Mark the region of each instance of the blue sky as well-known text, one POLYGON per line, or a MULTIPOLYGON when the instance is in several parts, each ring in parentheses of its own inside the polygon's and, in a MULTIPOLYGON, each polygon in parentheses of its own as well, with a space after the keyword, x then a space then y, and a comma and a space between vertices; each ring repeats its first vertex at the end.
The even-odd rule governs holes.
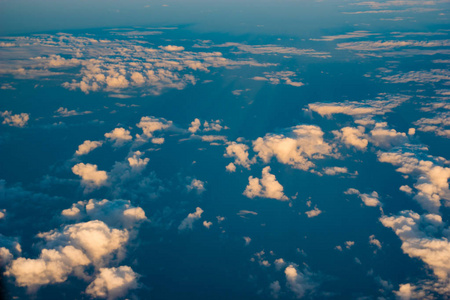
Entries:
POLYGON ((0 263, 4 298, 74 299, 446 299, 450 290, 450 210, 450 104, 450 45, 447 1, 156 1, 0 1, 0 263))

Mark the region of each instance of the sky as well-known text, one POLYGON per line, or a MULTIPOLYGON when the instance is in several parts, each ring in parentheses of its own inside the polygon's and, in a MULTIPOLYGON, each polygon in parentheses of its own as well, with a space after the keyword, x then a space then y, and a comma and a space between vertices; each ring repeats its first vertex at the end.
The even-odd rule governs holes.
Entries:
POLYGON ((17 299, 448 299, 450 292, 450 73, 449 0, 411 1, 311 1, 307 0, 183 1, 56 1, 0 0, 0 298, 17 299))

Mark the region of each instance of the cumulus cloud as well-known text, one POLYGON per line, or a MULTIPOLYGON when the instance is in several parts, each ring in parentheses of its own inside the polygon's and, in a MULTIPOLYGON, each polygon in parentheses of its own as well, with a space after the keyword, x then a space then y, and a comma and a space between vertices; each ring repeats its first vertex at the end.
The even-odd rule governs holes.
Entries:
POLYGON ((80 112, 76 110, 70 110, 66 108, 60 107, 56 112, 57 115, 54 117, 66 117, 82 115, 89 114, 93 112, 89 111, 80 112))
POLYGON ((300 271, 296 265, 291 264, 286 268, 284 272, 286 277, 287 283, 287 287, 294 293, 297 298, 302 298, 310 292, 314 290, 317 285, 313 282, 311 278, 311 274, 306 270, 300 271))
POLYGON ((229 143, 226 149, 226 153, 223 155, 226 157, 230 157, 235 159, 234 162, 233 166, 230 166, 230 172, 232 169, 234 173, 236 168, 235 165, 239 165, 249 169, 251 164, 255 163, 256 159, 254 158, 250 161, 249 156, 248 149, 250 148, 246 145, 241 143, 232 142, 230 143, 229 143))
POLYGON ((370 194, 361 193, 359 190, 352 188, 350 188, 343 193, 348 194, 353 194, 358 196, 366 206, 376 207, 377 206, 382 206, 381 202, 379 200, 379 196, 377 192, 375 191, 370 194))
POLYGON ((72 172, 76 175, 80 176, 82 179, 82 183, 88 187, 96 187, 101 186, 105 184, 108 178, 108 176, 106 172, 97 170, 97 165, 80 163, 72 167, 72 172))
POLYGON ((356 148, 360 150, 364 150, 367 148, 368 142, 367 137, 364 133, 365 129, 363 126, 360 126, 356 128, 350 127, 345 127, 343 128, 339 131, 333 131, 333 132, 338 139, 348 147, 351 146, 356 148))
POLYGON ((22 127, 26 126, 29 120, 29 114, 25 113, 15 114, 13 115, 11 111, 3 111, 5 112, 0 112, 0 114, 3 118, 3 120, 2 124, 5 124, 14 127, 22 127))
POLYGON ((418 126, 417 130, 424 132, 430 132, 436 135, 441 137, 450 138, 450 114, 449 110, 444 112, 437 112, 434 117, 428 118, 422 118, 413 123, 418 126))
POLYGON ((236 167, 235 164, 231 163, 229 163, 226 167, 226 171, 227 171, 231 173, 235 172, 236 171, 236 167))
POLYGON ((296 80, 297 75, 295 72, 289 71, 280 71, 278 72, 264 72, 263 75, 265 76, 256 76, 252 78, 253 80, 260 81, 266 81, 274 85, 278 85, 278 84, 282 83, 296 87, 300 87, 304 85, 305 84, 299 81, 293 81, 293 79, 296 80))
POLYGON ((345 167, 326 167, 328 168, 324 168, 324 174, 328 175, 333 176, 340 174, 344 174, 348 173, 348 169, 345 167))
POLYGON ((114 146, 117 147, 121 146, 125 143, 132 140, 132 136, 130 135, 130 131, 123 128, 116 128, 109 133, 105 133, 105 137, 110 140, 114 142, 114 146))
POLYGON ((315 166, 311 159, 321 159, 327 156, 332 156, 333 147, 323 140, 324 133, 319 126, 311 125, 299 125, 294 127, 293 127, 287 136, 280 134, 268 134, 253 141, 253 149, 262 160, 267 163, 269 163, 273 156, 281 163, 290 165, 298 169, 305 170, 305 171, 315 166))
POLYGON ((158 118, 145 116, 141 118, 139 124, 138 122, 137 127, 141 128, 143 132, 143 136, 147 138, 151 138, 153 137, 155 132, 165 130, 173 126, 173 121, 169 121, 163 118, 158 118))
POLYGON ((121 266, 117 268, 101 268, 94 281, 90 283, 86 290, 86 294, 98 298, 115 299, 123 297, 127 294, 130 289, 136 289, 138 286, 137 282, 138 274, 133 271, 129 266, 121 266))
POLYGON ((418 191, 414 194, 414 198, 422 207, 430 212, 437 213, 441 205, 441 198, 448 202, 450 201, 450 193, 448 181, 450 177, 450 168, 441 166, 443 162, 442 159, 424 155, 419 156, 412 151, 406 148, 396 149, 390 152, 378 152, 378 161, 388 163, 398 167, 395 171, 405 174, 412 175, 417 179, 414 188, 418 191))
MULTIPOLYGON (((437 279, 437 284, 433 285, 437 288, 442 284, 447 286, 446 291, 448 293, 448 285, 450 277, 450 253, 449 232, 444 223, 441 216, 434 214, 428 214, 420 215, 411 211, 402 211, 399 215, 390 217, 386 216, 382 216, 380 220, 383 225, 393 230, 402 242, 402 251, 413 258, 417 258, 423 261, 433 272, 437 279)), ((412 292, 411 286, 404 286, 400 288, 399 293, 405 295, 412 292)))
POLYGON ((434 83, 442 81, 449 82, 450 80, 450 71, 442 69, 433 69, 429 71, 411 71, 404 73, 403 72, 396 74, 388 76, 383 77, 383 79, 389 82, 394 83, 406 83, 410 82, 425 83, 434 83))
POLYGON ((101 141, 94 141, 86 140, 82 144, 78 146, 78 149, 75 154, 79 156, 87 154, 93 150, 101 146, 102 146, 103 142, 101 141))
POLYGON ((110 226, 129 229, 137 226, 143 221, 147 220, 144 210, 142 208, 133 206, 129 200, 118 200, 110 201, 106 199, 100 200, 91 199, 88 201, 80 201, 73 204, 71 208, 66 209, 62 211, 61 215, 69 219, 82 220, 88 218, 92 220, 99 220, 110 226))
POLYGON ((192 191, 196 191, 199 194, 203 193, 206 190, 204 186, 206 184, 202 181, 197 179, 193 179, 186 187, 186 188, 188 192, 192 191))
POLYGON ((315 209, 308 211, 305 212, 305 213, 308 217, 309 218, 315 217, 321 214, 322 212, 321 210, 316 207, 313 208, 315 209))
POLYGON ((188 215, 181 223, 178 227, 179 232, 180 231, 183 231, 187 229, 193 229, 193 223, 201 218, 203 211, 200 207, 197 207, 195 212, 193 213, 188 214, 188 215))
POLYGON ((189 132, 194 133, 198 131, 201 125, 201 123, 199 119, 197 117, 192 123, 191 121, 191 125, 188 129, 189 132))
POLYGON ((252 198, 256 197, 278 199, 276 200, 287 201, 289 198, 285 196, 283 191, 284 189, 282 185, 277 181, 275 176, 270 173, 271 168, 268 166, 262 170, 262 179, 255 178, 252 176, 249 177, 249 183, 243 193, 246 197, 252 198))

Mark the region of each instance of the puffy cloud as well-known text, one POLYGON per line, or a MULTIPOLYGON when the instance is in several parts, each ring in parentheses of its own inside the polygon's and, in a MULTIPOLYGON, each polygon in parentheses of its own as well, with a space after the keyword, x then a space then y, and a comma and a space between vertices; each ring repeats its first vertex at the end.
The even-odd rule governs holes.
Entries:
POLYGON ((447 112, 438 112, 434 117, 430 118, 422 118, 413 123, 418 126, 417 130, 424 132, 430 132, 438 136, 447 137, 445 138, 450 138, 450 112, 446 111, 447 112))
POLYGON ((133 170, 140 171, 145 168, 148 163, 150 159, 149 158, 145 158, 143 159, 139 157, 144 153, 137 151, 133 153, 133 156, 132 156, 127 159, 130 166, 133 170))
POLYGON ((201 123, 199 119, 197 117, 192 123, 191 121, 191 125, 188 129, 189 132, 194 133, 198 131, 201 125, 201 123))
POLYGON ((152 138, 155 131, 161 131, 170 128, 173 124, 174 123, 163 118, 148 117, 146 116, 142 117, 140 121, 137 125, 137 127, 141 128, 143 131, 143 135, 148 138, 152 138))
POLYGON ((298 125, 300 126, 293 127, 288 137, 282 134, 268 134, 262 138, 261 137, 254 141, 253 142, 253 149, 264 162, 267 163, 274 157, 281 163, 291 165, 294 167, 305 171, 315 166, 309 159, 321 159, 328 155, 328 156, 332 155, 333 147, 324 141, 323 136, 324 134, 320 127, 312 125, 298 125))
POLYGON ((2 124, 4 124, 15 127, 22 127, 26 126, 29 120, 29 114, 25 113, 22 113, 13 115, 11 111, 3 111, 5 112, 0 112, 0 114, 3 118, 3 120, 2 124))
POLYGON ((316 207, 313 208, 315 209, 308 211, 305 212, 305 213, 308 217, 309 218, 315 217, 322 213, 322 211, 316 207))
POLYGON ((101 186, 105 184, 108 178, 108 176, 106 172, 97 170, 97 165, 80 163, 72 167, 72 172, 76 175, 80 176, 82 179, 82 183, 87 186, 89 187, 96 186, 101 186))
POLYGON ((350 249, 353 245, 354 247, 355 242, 353 241, 346 241, 345 244, 347 249, 350 249))
POLYGON ((119 228, 125 228, 129 229, 135 227, 145 220, 147 220, 144 210, 139 207, 132 206, 130 200, 118 200, 110 201, 106 199, 100 200, 99 201, 92 199, 88 201, 80 201, 73 204, 71 208, 63 210, 61 215, 69 219, 75 219, 79 220, 87 218, 94 220, 99 220, 106 223, 107 225, 119 228))
POLYGON ((204 186, 205 183, 202 181, 197 179, 193 179, 190 184, 189 183, 186 187, 188 192, 195 190, 199 194, 203 193, 206 190, 204 186))
POLYGON ((275 281, 271 283, 269 287, 271 291, 271 296, 276 299, 280 296, 279 295, 281 288, 279 281, 275 281))
MULTIPOLYGON (((234 165, 240 165, 248 169, 249 169, 251 164, 255 163, 255 157, 251 160, 249 160, 248 146, 244 144, 234 142, 230 142, 232 143, 229 143, 226 149, 226 153, 223 155, 226 157, 231 157, 235 159, 233 166, 234 165)), ((230 170, 234 169, 233 168, 231 165, 230 170)), ((235 171, 235 166, 234 168, 235 171)))
POLYGON ((351 188, 344 192, 346 194, 354 194, 358 196, 366 206, 374 207, 378 206, 382 206, 382 205, 378 198, 379 198, 379 196, 377 192, 375 191, 370 194, 366 194, 360 193, 357 189, 351 188))
POLYGON ((381 243, 377 238, 376 240, 375 235, 371 235, 370 237, 369 235, 369 244, 376 246, 379 249, 383 248, 382 247, 381 243))
POLYGON ((236 171, 236 167, 235 164, 231 163, 230 163, 226 166, 226 170, 231 173, 236 171))
POLYGON ((130 131, 123 128, 115 128, 115 129, 108 133, 105 133, 105 137, 111 140, 112 141, 114 141, 114 146, 119 147, 117 146, 121 146, 125 143, 132 140, 132 136, 130 135, 130 131))
POLYGON ((405 174, 410 174, 417 178, 416 184, 413 185, 417 191, 414 196, 414 199, 424 208, 431 212, 437 213, 441 205, 441 198, 447 201, 450 201, 450 193, 448 181, 450 177, 450 168, 440 166, 442 159, 429 156, 422 155, 423 158, 429 158, 427 159, 419 159, 417 154, 402 148, 391 152, 378 152, 378 161, 388 163, 398 167, 396 171, 405 174))
POLYGON ((245 242, 245 245, 248 246, 250 244, 251 240, 251 238, 246 236, 244 237, 243 238, 245 242))
POLYGON ((183 51, 185 48, 181 46, 167 45, 169 46, 160 46, 159 48, 163 49, 167 51, 183 51))
POLYGON ((68 277, 76 268, 88 265, 90 261, 86 255, 81 250, 69 245, 56 250, 57 249, 43 249, 38 259, 29 259, 21 257, 13 261, 8 267, 5 273, 6 276, 14 276, 17 285, 23 287, 28 287, 29 292, 34 292, 41 286, 51 284, 60 283, 66 281, 68 277))
POLYGON ((138 286, 137 282, 138 274, 133 271, 129 266, 121 266, 117 268, 101 268, 94 281, 90 283, 86 290, 86 294, 87 294, 93 297, 100 298, 115 299, 123 297, 127 294, 130 289, 136 289, 138 286))
POLYGON ((203 224, 203 226, 209 229, 210 227, 213 223, 208 221, 204 221, 203 224))
MULTIPOLYGON (((420 215, 411 211, 402 211, 400 215, 388 217, 383 215, 380 220, 383 225, 393 230, 402 242, 402 251, 413 258, 417 258, 423 261, 428 267, 432 269, 434 274, 437 278, 438 282, 447 286, 447 293, 450 276, 450 244, 449 239, 450 237, 448 228, 446 229, 441 216, 434 214, 428 214, 420 215)), ((403 290, 406 294, 407 287, 403 290)))
POLYGON ((197 207, 195 212, 193 213, 189 213, 187 217, 182 221, 178 228, 179 231, 182 231, 188 229, 193 229, 193 224, 195 221, 200 219, 203 212, 203 210, 199 207, 197 207))
POLYGON ((283 190, 283 186, 277 181, 275 176, 270 173, 271 168, 268 166, 262 170, 262 179, 254 178, 251 175, 249 178, 249 183, 243 193, 246 196, 250 198, 258 197, 275 199, 283 201, 287 201, 288 199, 284 194, 283 190))
POLYGON ((93 150, 101 146, 102 146, 103 142, 99 141, 94 141, 86 140, 82 144, 78 146, 78 149, 75 154, 79 156, 87 154, 93 150))
POLYGON ((291 264, 286 268, 284 272, 286 277, 287 283, 287 287, 294 293, 297 298, 303 298, 307 293, 312 291, 317 285, 312 281, 310 277, 310 273, 306 270, 301 272, 296 265, 291 264))
POLYGON ((348 173, 348 169, 345 167, 326 167, 328 168, 324 168, 324 172, 327 176, 328 175, 332 176, 340 174, 344 174, 348 173))
POLYGON ((379 147, 386 148, 391 148, 405 143, 409 140, 405 133, 398 132, 394 129, 387 129, 387 123, 383 122, 384 123, 376 123, 374 129, 370 133, 370 141, 375 145, 379 147))
POLYGON ((412 188, 410 186, 406 185, 402 185, 399 189, 399 190, 404 192, 408 194, 412 194, 413 192, 412 188))
POLYGON ((365 128, 361 126, 357 127, 359 128, 348 127, 344 127, 339 131, 333 131, 336 137, 348 147, 348 146, 352 146, 360 150, 364 150, 367 148, 368 142, 366 135, 364 134, 365 128))

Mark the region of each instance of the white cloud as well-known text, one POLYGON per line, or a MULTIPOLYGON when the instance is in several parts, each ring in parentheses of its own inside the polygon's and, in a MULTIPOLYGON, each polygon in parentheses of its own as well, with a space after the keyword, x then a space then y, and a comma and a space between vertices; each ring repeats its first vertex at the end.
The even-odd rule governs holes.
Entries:
POLYGON ((321 159, 327 156, 332 156, 333 147, 323 140, 323 136, 324 134, 320 127, 312 125, 299 125, 299 126, 292 127, 288 137, 282 134, 268 134, 262 138, 261 137, 254 141, 253 142, 253 149, 265 163, 269 163, 272 157, 276 157, 280 163, 291 165, 295 168, 303 170, 307 170, 315 166, 309 159, 321 159))
MULTIPOLYGON (((232 142, 230 143, 229 143, 226 149, 226 153, 223 155, 226 157, 231 157, 235 159, 234 164, 235 165, 240 165, 248 169, 250 169, 250 165, 256 162, 254 157, 251 161, 249 158, 249 154, 248 151, 249 147, 247 145, 240 143, 232 142)), ((234 166, 234 170, 237 168, 234 166)), ((229 168, 233 169, 233 166, 229 168)))
POLYGON ((93 297, 100 298, 115 299, 124 297, 130 289, 136 289, 138 286, 137 282, 138 274, 133 271, 129 266, 121 266, 117 268, 101 268, 94 281, 90 283, 86 290, 86 294, 87 294, 93 297))
POLYGON ((87 186, 89 187, 94 186, 101 186, 105 184, 108 178, 108 176, 106 172, 97 170, 97 165, 80 163, 72 167, 72 172, 76 175, 80 176, 82 179, 82 183, 87 186))
POLYGON ((125 143, 132 140, 132 136, 130 135, 130 131, 123 128, 116 128, 110 132, 105 134, 104 136, 114 142, 114 146, 117 147, 121 146, 125 143))
POLYGON ((22 113, 13 115, 11 111, 3 111, 5 112, 0 112, 0 114, 3 118, 3 120, 2 124, 5 124, 14 127, 22 127, 26 126, 29 120, 29 114, 25 113, 22 113))
POLYGON ((384 80, 394 83, 406 83, 410 82, 427 83, 433 83, 442 81, 449 82, 450 80, 450 71, 442 69, 433 69, 429 71, 412 71, 404 73, 399 73, 394 75, 388 76, 383 77, 384 80))
POLYGON ((278 72, 264 72, 264 77, 258 76, 253 77, 252 79, 258 81, 267 81, 272 84, 275 85, 282 83, 296 87, 300 87, 304 85, 304 83, 297 81, 293 81, 292 79, 297 77, 297 73, 290 71, 280 71, 278 72))
POLYGON ((203 212, 203 210, 199 207, 197 207, 195 212, 193 213, 188 214, 188 215, 181 223, 178 228, 179 231, 182 231, 188 229, 193 229, 193 224, 195 221, 200 219, 203 212))
POLYGON ((159 48, 163 49, 167 51, 183 51, 185 48, 181 46, 167 45, 169 46, 160 46, 159 48))
POLYGON ((189 132, 194 133, 198 131, 201 125, 201 123, 199 119, 197 117, 192 123, 191 121, 191 125, 188 129, 189 132))
POLYGON ((305 213, 308 217, 309 218, 315 217, 321 214, 322 212, 321 210, 316 207, 313 208, 315 209, 308 211, 305 212, 305 213))
POLYGON ((398 146, 407 142, 409 137, 404 133, 398 132, 394 129, 387 129, 387 123, 383 122, 384 123, 376 123, 374 129, 370 133, 370 141, 376 146, 389 149, 395 146, 398 146))
POLYGON ((250 243, 252 239, 249 237, 246 236, 244 237, 243 238, 245 242, 245 244, 247 247, 250 243))
MULTIPOLYGON (((450 278, 450 251, 449 232, 442 220, 441 216, 434 214, 428 214, 420 215, 411 211, 402 211, 400 215, 388 217, 383 215, 380 220, 385 227, 391 228, 395 232, 402 242, 402 251, 413 258, 418 258, 424 262, 433 272, 436 277, 438 282, 445 283, 448 287, 448 281, 450 278)), ((407 288, 405 287, 405 293, 407 288)))
POLYGON ((342 39, 346 39, 359 38, 371 36, 376 35, 380 35, 377 33, 372 33, 368 31, 360 30, 361 31, 357 31, 349 32, 344 34, 328 36, 322 36, 321 38, 317 39, 312 39, 310 40, 317 41, 332 41, 342 39))
POLYGON ((326 167, 328 168, 324 168, 324 173, 327 175, 334 176, 340 174, 344 174, 348 173, 348 169, 345 167, 326 167))
POLYGON ((364 150, 367 148, 368 142, 367 137, 364 133, 365 129, 362 125, 357 128, 349 127, 345 127, 343 128, 339 131, 333 131, 333 132, 337 138, 347 146, 347 147, 352 146, 360 150, 364 150))
POLYGON ((262 179, 254 178, 251 175, 249 178, 249 183, 243 193, 246 196, 250 198, 258 197, 275 199, 283 201, 287 201, 288 199, 283 192, 283 186, 277 181, 275 176, 270 173, 271 168, 268 166, 262 170, 262 179))
POLYGON ((209 229, 213 223, 208 221, 204 221, 203 224, 203 226, 209 229))
POLYGON ((55 117, 59 116, 60 117, 66 117, 82 115, 93 113, 91 111, 87 111, 81 112, 74 110, 69 110, 66 108, 61 107, 56 111, 57 115, 55 117))
POLYGON ((370 244, 375 246, 379 249, 383 248, 382 247, 381 243, 377 238, 376 240, 375 235, 371 235, 370 237, 369 235, 369 242, 370 244))
POLYGON ((306 270, 302 272, 294 265, 290 264, 285 270, 284 274, 285 272, 287 283, 287 287, 294 293, 297 298, 303 298, 306 294, 314 289, 316 285, 311 281, 310 274, 306 270))
POLYGON ((236 167, 233 163, 229 163, 226 167, 226 170, 231 173, 236 171, 236 167))
POLYGON ((145 116, 146 117, 142 117, 140 121, 137 125, 137 127, 141 128, 143 131, 143 135, 148 138, 152 138, 155 132, 165 130, 169 128, 173 125, 173 122, 162 118, 149 117, 145 116))
POLYGON ((148 158, 143 158, 145 159, 140 158, 143 154, 142 152, 138 151, 137 151, 133 153, 133 156, 132 156, 127 159, 129 164, 132 169, 132 170, 140 172, 141 171, 146 167, 150 159, 148 158))
POLYGON ((196 190, 195 191, 199 194, 200 194, 204 192, 206 190, 204 186, 206 184, 202 181, 197 179, 193 179, 190 184, 189 183, 186 187, 188 192, 196 190))
POLYGON ((396 149, 391 152, 378 152, 378 161, 388 163, 398 167, 396 171, 404 174, 413 175, 416 179, 414 187, 417 191, 414 196, 414 199, 425 209, 436 214, 441 206, 440 202, 442 198, 448 202, 450 201, 450 193, 448 180, 450 177, 450 168, 441 166, 443 158, 435 158, 434 157, 422 155, 420 160, 417 154, 406 149, 396 149))
POLYGON ((356 189, 352 188, 350 188, 343 193, 348 194, 354 194, 358 196, 366 206, 374 207, 378 206, 382 206, 381 202, 379 200, 379 196, 377 192, 375 191, 370 194, 366 194, 362 193, 356 189))
POLYGON ((82 144, 78 146, 78 149, 75 154, 79 156, 87 154, 93 150, 101 146, 102 146, 103 142, 101 141, 94 141, 86 140, 82 144))

